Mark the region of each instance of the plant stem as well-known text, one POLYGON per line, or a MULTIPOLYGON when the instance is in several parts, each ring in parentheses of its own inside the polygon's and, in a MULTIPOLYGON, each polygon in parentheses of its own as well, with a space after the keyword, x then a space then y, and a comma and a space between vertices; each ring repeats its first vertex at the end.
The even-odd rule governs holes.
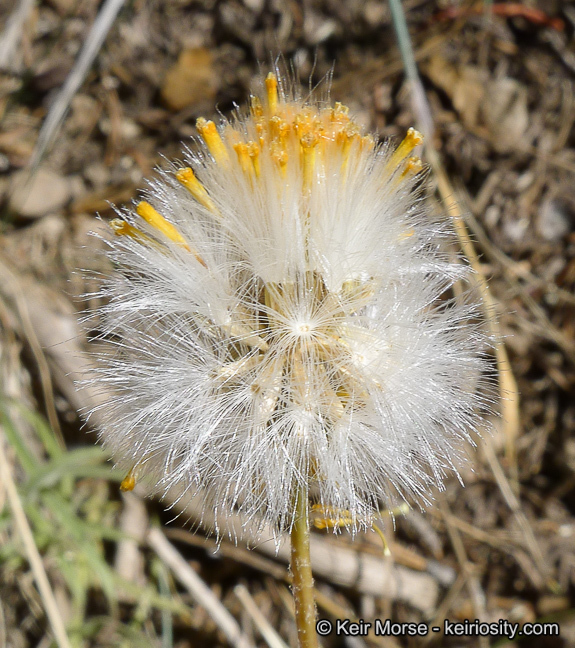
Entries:
POLYGON ((302 485, 295 493, 295 500, 296 518, 291 533, 291 554, 292 588, 295 605, 295 613, 299 644, 299 648, 318 648, 318 643, 315 625, 316 615, 316 610, 313 592, 313 579, 311 567, 310 550, 309 515, 308 492, 306 485, 302 485))

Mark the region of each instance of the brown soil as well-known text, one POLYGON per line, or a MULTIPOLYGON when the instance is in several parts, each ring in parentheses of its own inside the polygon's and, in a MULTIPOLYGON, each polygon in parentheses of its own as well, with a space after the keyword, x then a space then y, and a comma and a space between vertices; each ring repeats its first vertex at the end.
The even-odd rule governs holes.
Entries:
MULTIPOLYGON (((561 637, 523 638, 513 644, 487 637, 363 638, 356 643, 331 636, 324 646, 541 646, 557 648, 575 645, 575 214, 575 3, 562 0, 493 4, 491 16, 469 2, 404 1, 416 57, 435 125, 434 142, 472 237, 495 302, 495 311, 518 390, 508 379, 504 419, 495 420, 495 432, 472 454, 463 489, 455 479, 426 515, 413 512, 386 525, 395 563, 435 581, 439 595, 428 616, 401 597, 361 593, 351 584, 343 589, 326 575, 317 578, 321 617, 423 621, 443 626, 443 619, 559 623, 561 637)), ((74 351, 86 349, 85 334, 77 327, 77 315, 86 305, 79 297, 95 288, 77 269, 106 269, 99 241, 87 234, 115 215, 110 205, 130 204, 164 158, 177 159, 195 131, 195 118, 231 114, 279 53, 305 87, 332 75, 331 98, 348 105, 359 121, 382 138, 398 138, 416 121, 386 1, 173 0, 127 3, 120 12, 32 181, 23 188, 42 124, 73 65, 101 5, 95 0, 41 0, 29 13, 0 77, 0 395, 46 417, 69 449, 92 444, 77 410, 86 404, 73 388, 74 351)), ((96 581, 88 588, 86 604, 77 608, 59 562, 65 552, 33 523, 34 535, 64 619, 87 625, 83 646, 174 645, 180 647, 227 645, 208 614, 188 597, 144 542, 129 549, 110 537, 98 544, 101 557, 130 581, 173 589, 173 600, 190 606, 191 614, 172 612, 173 644, 162 644, 162 614, 148 611, 135 593, 123 593, 112 606, 96 581), (81 619, 70 620, 70 611, 82 608, 81 619), (119 561, 117 544, 129 553, 119 561)), ((168 535, 258 646, 266 645, 233 590, 241 582, 284 641, 294 646, 294 628, 282 563, 224 541, 220 555, 211 555, 212 542, 186 532, 191 525, 182 519, 170 524, 168 535)), ((2 544, 18 537, 0 481, 0 641, 13 648, 49 645, 49 624, 25 554, 21 561, 2 553, 2 544)), ((158 502, 120 497, 117 484, 98 477, 79 479, 76 492, 102 508, 77 511, 144 536, 151 519, 170 520, 158 502)), ((382 552, 374 533, 353 541, 345 535, 324 538, 327 551, 335 544, 376 557, 382 552)), ((26 417, 11 411, 17 432, 40 463, 46 451, 26 417)), ((32 497, 18 453, 5 443, 22 498, 32 497)), ((0 1, 0 29, 14 11, 12 0, 0 1)))

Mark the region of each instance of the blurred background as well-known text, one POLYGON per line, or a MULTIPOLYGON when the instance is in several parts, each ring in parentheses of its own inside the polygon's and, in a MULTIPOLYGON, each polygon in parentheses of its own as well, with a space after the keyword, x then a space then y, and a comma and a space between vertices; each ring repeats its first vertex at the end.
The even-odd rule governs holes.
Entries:
POLYGON ((575 3, 561 0, 526 0, 519 2, 405 0, 401 5, 408 26, 399 48, 389 3, 379 0, 0 0, 0 647, 127 647, 296 646, 296 637, 287 566, 288 549, 263 540, 251 551, 224 538, 219 551, 189 503, 146 498, 145 486, 121 494, 122 479, 96 442, 96 429, 83 424, 81 416, 103 396, 95 390, 76 391, 73 381, 90 366, 90 338, 98 334, 79 325, 82 310, 99 305, 91 294, 98 284, 78 270, 109 272, 101 241, 88 233, 105 231, 115 205, 130 204, 164 159, 181 159, 182 142, 191 145, 196 117, 230 116, 281 54, 305 90, 333 74, 330 97, 347 105, 358 121, 381 138, 401 139, 407 128, 422 121, 430 128, 430 197, 435 209, 463 218, 462 243, 471 246, 474 265, 489 287, 486 297, 500 371, 501 414, 463 471, 464 487, 454 478, 425 515, 416 509, 383 521, 392 556, 384 559, 380 537, 372 532, 354 538, 314 530, 312 551, 320 617, 442 624, 444 619, 560 624, 560 637, 448 637, 430 632, 427 637, 326 637, 326 647, 512 646, 575 647, 575 291, 575 3), (418 65, 421 87, 405 82, 410 46, 418 65), (427 103, 421 101, 413 88, 423 88, 427 103))

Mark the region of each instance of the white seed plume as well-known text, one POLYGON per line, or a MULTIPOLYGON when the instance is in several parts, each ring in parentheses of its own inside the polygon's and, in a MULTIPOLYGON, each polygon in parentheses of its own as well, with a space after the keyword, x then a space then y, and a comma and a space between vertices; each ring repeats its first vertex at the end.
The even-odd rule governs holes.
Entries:
POLYGON ((421 162, 410 154, 423 138, 412 128, 397 149, 378 145, 353 122, 345 107, 289 97, 272 73, 265 81, 265 101, 252 97, 250 113, 218 126, 199 119, 200 153, 188 153, 188 167, 165 174, 136 209, 111 222, 115 235, 108 252, 118 272, 105 283, 104 332, 113 339, 114 353, 104 358, 95 378, 113 391, 113 398, 101 411, 103 439, 129 473, 122 486, 132 488, 138 475, 148 475, 162 492, 177 484, 189 492, 203 491, 206 505, 224 513, 239 511, 281 533, 293 524, 293 494, 305 481, 321 510, 344 514, 349 526, 367 525, 382 506, 409 496, 425 504, 459 459, 463 443, 482 421, 477 410, 486 404, 484 338, 475 322, 476 305, 448 298, 450 287, 469 273, 464 263, 451 261, 445 247, 452 237, 448 223, 431 220, 421 195, 421 162))

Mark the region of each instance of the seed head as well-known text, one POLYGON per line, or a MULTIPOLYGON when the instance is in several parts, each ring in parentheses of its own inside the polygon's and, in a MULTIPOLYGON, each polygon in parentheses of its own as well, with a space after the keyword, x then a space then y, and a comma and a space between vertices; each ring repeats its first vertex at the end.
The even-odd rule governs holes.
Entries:
POLYGON ((139 475, 148 475, 161 491, 179 485, 189 492, 204 491, 206 505, 228 514, 235 509, 281 532, 293 524, 293 494, 304 482, 323 510, 344 511, 351 527, 368 523, 381 506, 410 496, 426 504, 433 486, 440 486, 480 419, 477 409, 485 404, 483 341, 473 301, 449 298, 451 285, 467 276, 468 266, 449 257, 450 226, 431 218, 422 199, 422 162, 411 154, 423 138, 412 128, 397 148, 376 144, 350 116, 346 106, 299 99, 284 90, 273 73, 265 79, 264 100, 252 96, 249 113, 220 124, 198 119, 199 153, 188 152, 187 167, 164 172, 162 181, 152 184, 146 200, 110 223, 115 233, 108 252, 118 271, 103 286, 105 331, 113 339, 114 353, 104 358, 95 380, 106 383, 114 395, 101 411, 103 439, 121 463, 131 469, 123 487, 131 488, 139 475))

